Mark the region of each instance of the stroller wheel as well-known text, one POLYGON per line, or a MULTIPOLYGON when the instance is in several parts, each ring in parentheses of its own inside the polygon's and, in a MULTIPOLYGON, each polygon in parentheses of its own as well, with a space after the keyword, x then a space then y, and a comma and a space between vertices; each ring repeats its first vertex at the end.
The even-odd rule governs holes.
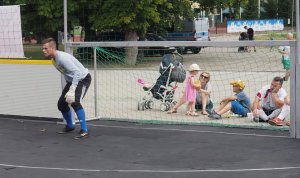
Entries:
POLYGON ((175 106, 177 103, 177 101, 172 101, 171 104, 171 108, 175 106))
POLYGON ((147 101, 144 105, 145 110, 146 109, 149 109, 147 103, 147 101))
POLYGON ((163 102, 160 106, 160 110, 162 111, 166 111, 170 109, 169 108, 168 104, 164 103, 163 102))
POLYGON ((154 105, 154 102, 150 100, 148 102, 147 100, 145 107, 149 109, 153 109, 154 105))
POLYGON ((138 108, 139 112, 140 110, 144 110, 145 108, 144 102, 138 102, 138 108))

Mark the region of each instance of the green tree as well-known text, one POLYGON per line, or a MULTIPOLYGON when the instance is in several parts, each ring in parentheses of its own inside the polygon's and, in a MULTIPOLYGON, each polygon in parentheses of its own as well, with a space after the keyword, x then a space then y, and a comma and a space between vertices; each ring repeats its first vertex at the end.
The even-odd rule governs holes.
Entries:
POLYGON ((244 9, 243 18, 246 19, 257 19, 258 17, 258 0, 248 0, 248 2, 245 6, 244 9))
POLYGON ((179 26, 182 25, 182 20, 186 19, 190 20, 197 16, 197 12, 192 11, 191 7, 192 3, 190 0, 170 0, 168 1, 172 4, 172 8, 166 8, 162 6, 158 6, 158 12, 160 12, 160 19, 159 23, 151 23, 151 27, 150 31, 156 32, 160 32, 161 33, 167 31, 174 31, 174 26, 179 24, 179 26))
MULTIPOLYGON (((134 41, 138 40, 139 36, 144 35, 151 26, 158 28, 162 26, 157 25, 161 22, 168 23, 172 17, 178 17, 185 14, 180 14, 186 12, 186 9, 179 8, 182 4, 185 8, 189 3, 189 9, 191 8, 188 0, 137 0, 128 0, 124 1, 116 0, 103 0, 94 2, 95 11, 90 14, 89 21, 93 24, 92 28, 100 30, 104 30, 111 29, 117 31, 125 31, 125 40, 130 41, 134 41), (176 2, 176 4, 171 2, 176 2)), ((125 60, 127 64, 134 65, 136 62, 137 51, 138 53, 137 46, 132 48, 126 48, 126 58, 125 60)))
POLYGON ((278 18, 278 0, 268 0, 266 1, 265 1, 262 3, 264 11, 262 13, 262 17, 265 18, 278 18))
MULTIPOLYGON (((149 29, 154 30, 161 30, 177 22, 181 18, 193 18, 193 13, 191 10, 191 5, 192 1, 188 0, 126 0, 122 1, 118 0, 68 0, 68 28, 69 32, 73 26, 77 25, 84 26, 86 31, 92 32, 106 30, 125 31, 125 39, 129 41, 136 41, 141 36, 145 34, 149 29)), ((57 34, 57 31, 62 31, 64 26, 63 9, 63 0, 52 0, 51 2, 43 0, 3 0, 3 4, 7 5, 16 4, 27 4, 21 7, 22 21, 22 27, 23 31, 30 32, 32 31, 40 39, 51 36, 56 38, 57 34)), ((126 51, 126 62, 131 65, 136 64, 137 48, 133 48, 126 51)))
POLYGON ((284 1, 278 1, 278 16, 279 18, 283 18, 285 20, 285 24, 287 24, 287 19, 291 19, 292 17, 293 0, 288 0, 284 1))
MULTIPOLYGON (((26 0, 7 0, 7 5, 16 4, 25 4, 21 6, 22 30, 26 33, 30 32, 34 32, 34 36, 36 36, 39 41, 46 37, 52 37, 56 38, 58 30, 63 30, 63 23, 64 25, 63 16, 63 1, 59 0, 52 0, 50 4, 49 1, 39 0, 30 1, 26 0)), ((87 2, 84 0, 77 0, 79 1, 72 0, 68 0, 68 13, 74 13, 78 10, 80 3, 87 2)), ((68 27, 72 26, 75 24, 79 24, 79 19, 74 16, 68 16, 68 27)))

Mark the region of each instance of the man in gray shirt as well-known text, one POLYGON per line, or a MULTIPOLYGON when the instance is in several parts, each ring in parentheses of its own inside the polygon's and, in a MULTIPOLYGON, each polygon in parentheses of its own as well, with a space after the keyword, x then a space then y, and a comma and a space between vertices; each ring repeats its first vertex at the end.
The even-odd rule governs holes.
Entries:
POLYGON ((74 110, 77 116, 81 126, 81 129, 78 136, 75 137, 75 139, 87 138, 89 136, 88 129, 86 123, 86 118, 84 109, 80 102, 86 93, 90 85, 91 81, 91 76, 89 73, 88 69, 83 66, 75 57, 67 53, 60 51, 56 49, 56 41, 52 38, 48 38, 42 41, 43 47, 43 52, 46 57, 51 57, 53 64, 57 70, 61 72, 66 80, 66 84, 59 99, 57 104, 58 108, 61 112, 67 124, 63 130, 57 133, 61 134, 68 133, 75 129, 74 125, 72 121, 72 116, 70 108, 68 104, 70 104, 74 110))

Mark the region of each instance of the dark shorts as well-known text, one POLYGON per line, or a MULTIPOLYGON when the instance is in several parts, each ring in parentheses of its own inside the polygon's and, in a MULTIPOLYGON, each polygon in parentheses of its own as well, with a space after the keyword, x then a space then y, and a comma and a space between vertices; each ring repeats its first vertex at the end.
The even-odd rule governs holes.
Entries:
MULTIPOLYGON (((89 73, 83 80, 79 81, 75 91, 75 103, 74 101, 71 105, 75 111, 76 111, 82 108, 81 101, 81 100, 85 95, 90 85, 91 81, 91 76, 89 73)), ((58 101, 58 108, 61 112, 65 113, 65 112, 69 111, 69 107, 67 102, 65 100, 65 96, 69 89, 72 84, 68 82, 67 82, 58 101)))
POLYGON ((269 109, 262 108, 266 115, 268 116, 272 113, 274 113, 272 112, 276 110, 267 110, 269 109))

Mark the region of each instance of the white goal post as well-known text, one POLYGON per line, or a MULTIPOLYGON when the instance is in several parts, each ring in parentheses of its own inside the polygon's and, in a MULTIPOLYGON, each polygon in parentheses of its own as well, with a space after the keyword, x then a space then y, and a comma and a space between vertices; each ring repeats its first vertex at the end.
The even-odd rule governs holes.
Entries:
MULTIPOLYGON (((96 50, 97 47, 148 47, 175 46, 197 46, 201 47, 224 48, 235 48, 241 46, 255 46, 259 47, 286 46, 291 46, 291 73, 290 86, 291 106, 290 119, 291 123, 290 132, 291 138, 300 138, 300 112, 296 112, 300 110, 300 64, 299 60, 300 58, 299 54, 300 50, 300 38, 298 34, 296 41, 275 41, 277 40, 269 41, 214 41, 204 42, 198 41, 194 42, 180 41, 164 41, 160 42, 148 41, 144 42, 138 41, 110 42, 65 42, 65 50, 70 52, 73 51, 73 48, 84 47, 90 47, 94 49, 94 54, 93 58, 95 65, 97 61, 96 50)), ((297 19, 296 28, 296 32, 300 35, 299 20, 299 0, 296 0, 296 15, 297 19)), ((65 19, 64 17, 65 23, 64 34, 67 34, 67 15, 66 0, 64 0, 65 7, 64 9, 65 19)), ((101 113, 94 112, 94 118, 99 118, 101 115, 101 113)), ((96 99, 94 105, 97 111, 98 105, 97 98, 96 99)), ((95 90, 101 90, 101 88, 94 88, 94 92, 98 92, 95 90)), ((95 72, 98 71, 97 66, 94 67, 95 72)), ((96 86, 97 80, 101 80, 100 79, 94 80, 96 86)))

